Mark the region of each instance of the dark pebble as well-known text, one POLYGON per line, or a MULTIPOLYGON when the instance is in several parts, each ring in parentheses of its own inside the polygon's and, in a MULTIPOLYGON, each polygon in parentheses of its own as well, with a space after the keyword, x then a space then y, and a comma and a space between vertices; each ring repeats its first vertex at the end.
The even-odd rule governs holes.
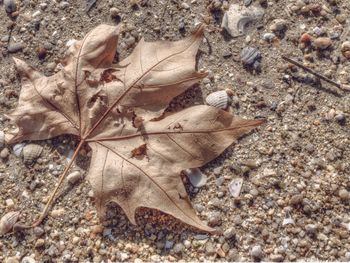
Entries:
POLYGON ((10 14, 16 11, 17 10, 17 6, 15 1, 13 0, 4 0, 4 5, 6 12, 10 14))

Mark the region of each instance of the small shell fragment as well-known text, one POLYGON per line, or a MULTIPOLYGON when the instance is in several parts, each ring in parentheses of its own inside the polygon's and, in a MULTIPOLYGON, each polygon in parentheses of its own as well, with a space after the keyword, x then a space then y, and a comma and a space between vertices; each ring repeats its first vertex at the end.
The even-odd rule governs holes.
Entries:
POLYGON ((13 146, 13 150, 14 154, 18 157, 20 157, 23 149, 25 145, 24 143, 19 143, 13 146))
POLYGON ((25 163, 29 163, 29 164, 34 162, 37 158, 39 158, 42 152, 43 148, 42 146, 35 144, 27 144, 23 149, 23 158, 25 163))
POLYGON ((229 9, 224 15, 221 26, 223 28, 233 37, 241 36, 241 35, 245 34, 246 28, 249 23, 263 19, 264 11, 261 7, 255 6, 244 7, 239 4, 232 4, 229 9))
POLYGON ((229 190, 231 194, 234 198, 237 198, 240 194, 241 189, 243 184, 243 178, 234 178, 230 183, 228 187, 229 187, 229 190))
POLYGON ((196 168, 190 168, 192 169, 187 169, 183 172, 188 176, 189 180, 194 187, 201 187, 205 185, 207 181, 207 176, 200 171, 200 169, 196 168))
POLYGON ((255 61, 261 58, 261 54, 259 50, 257 48, 249 47, 245 47, 241 52, 241 60, 243 64, 248 65, 253 65, 255 61))
POLYGON ((221 91, 217 91, 210 94, 206 97, 206 103, 211 106, 222 109, 226 109, 228 107, 230 99, 228 94, 226 91, 222 90, 221 91))
POLYGON ((3 235, 11 231, 13 228, 19 217, 20 213, 21 212, 14 211, 16 212, 9 212, 4 215, 0 220, 0 235, 3 235))
POLYGON ((282 225, 284 226, 290 224, 294 225, 295 224, 294 220, 290 217, 287 217, 283 219, 282 225))

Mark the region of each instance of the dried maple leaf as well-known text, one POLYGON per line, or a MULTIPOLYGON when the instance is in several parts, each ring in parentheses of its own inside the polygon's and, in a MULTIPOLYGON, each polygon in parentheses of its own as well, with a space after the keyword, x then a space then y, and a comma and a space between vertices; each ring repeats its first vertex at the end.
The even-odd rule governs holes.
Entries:
POLYGON ((97 209, 102 217, 105 213, 106 205, 110 202, 114 202, 121 206, 130 221, 135 224, 135 211, 141 207, 156 209, 171 215, 190 225, 205 231, 213 231, 199 219, 191 205, 180 176, 181 171, 188 168, 199 167, 216 157, 240 136, 263 122, 259 120, 244 120, 229 113, 213 107, 203 105, 191 107, 176 113, 164 113, 165 108, 173 98, 183 92, 206 75, 195 70, 195 56, 202 40, 203 26, 199 26, 192 35, 182 40, 174 42, 163 41, 148 43, 142 39, 130 55, 116 66, 112 62, 116 52, 119 28, 113 26, 101 25, 88 33, 83 40, 70 47, 59 72, 49 77, 44 76, 19 59, 15 59, 16 66, 22 78, 22 88, 17 108, 8 116, 19 127, 12 133, 7 135, 8 142, 12 143, 27 140, 42 140, 65 134, 76 135, 80 141, 71 161, 67 166, 58 184, 40 217, 33 225, 39 225, 46 215, 48 208, 65 176, 72 165, 81 147, 86 143, 92 148, 91 166, 87 177, 94 191, 97 209))

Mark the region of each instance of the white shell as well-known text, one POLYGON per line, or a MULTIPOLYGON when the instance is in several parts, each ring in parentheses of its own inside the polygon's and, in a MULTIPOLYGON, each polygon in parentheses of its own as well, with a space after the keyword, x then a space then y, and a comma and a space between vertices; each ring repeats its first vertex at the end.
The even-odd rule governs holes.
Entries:
POLYGON ((252 22, 257 21, 262 19, 264 14, 264 9, 258 6, 254 6, 252 5, 248 7, 242 6, 239 4, 231 4, 229 9, 224 15, 221 26, 223 28, 233 37, 241 36, 241 35, 245 34, 246 28, 247 25, 252 22))
POLYGON ((226 109, 228 106, 230 98, 226 91, 222 90, 221 91, 217 91, 212 93, 208 95, 206 99, 206 103, 211 106, 222 109, 226 109))
POLYGON ((0 223, 0 235, 3 235, 7 233, 12 230, 14 225, 17 221, 20 214, 20 212, 10 212, 8 213, 7 213, 1 218, 0 223))
POLYGON ((243 178, 234 178, 230 183, 228 187, 229 187, 229 190, 231 194, 234 198, 237 198, 240 194, 241 189, 243 184, 243 178))
POLYGON ((18 157, 20 157, 20 156, 25 145, 24 143, 21 143, 17 144, 13 146, 13 150, 14 154, 18 157))
POLYGON ((5 142, 5 135, 3 131, 0 131, 0 147, 3 147, 5 142))
POLYGON ((190 168, 192 169, 187 169, 184 171, 187 176, 188 176, 189 180, 194 187, 201 187, 205 185, 207 181, 207 176, 200 171, 200 169, 196 168, 190 168))
POLYGON ((27 144, 23 149, 23 158, 25 163, 31 163, 39 157, 40 157, 41 153, 42 153, 43 147, 39 145, 35 144, 27 144))
POLYGON ((287 217, 283 219, 283 221, 282 225, 285 226, 283 225, 293 224, 294 225, 295 224, 294 220, 290 217, 287 217))

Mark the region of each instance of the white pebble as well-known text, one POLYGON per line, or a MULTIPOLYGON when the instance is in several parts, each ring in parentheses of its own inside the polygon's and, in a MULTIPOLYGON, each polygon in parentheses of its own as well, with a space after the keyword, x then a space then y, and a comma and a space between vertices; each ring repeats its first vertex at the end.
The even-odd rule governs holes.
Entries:
POLYGON ((5 201, 7 208, 11 208, 10 209, 14 207, 15 204, 13 200, 11 199, 6 199, 5 201))
POLYGON ((5 135, 3 131, 0 131, 0 147, 4 147, 3 146, 5 142, 5 135))
POLYGON ((67 180, 69 183, 73 185, 74 184, 81 179, 81 175, 80 171, 74 171, 67 176, 67 180))
POLYGON ((253 258, 260 259, 263 257, 263 253, 262 249, 260 245, 257 245, 253 247, 251 251, 251 255, 253 258))

